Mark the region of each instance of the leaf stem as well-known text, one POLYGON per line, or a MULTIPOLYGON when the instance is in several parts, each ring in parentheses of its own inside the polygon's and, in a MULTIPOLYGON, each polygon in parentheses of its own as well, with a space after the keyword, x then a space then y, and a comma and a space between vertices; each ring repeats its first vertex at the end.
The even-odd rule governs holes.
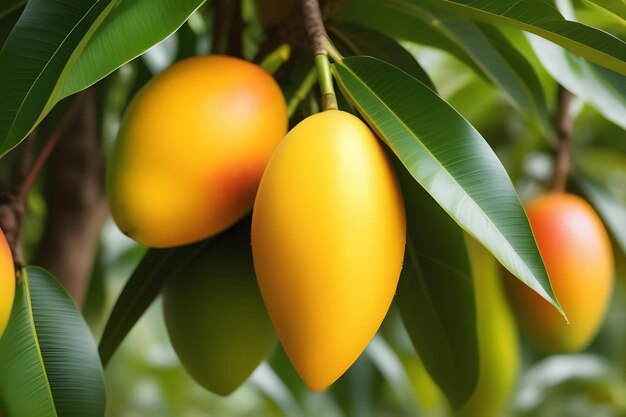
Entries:
POLYGON ((336 50, 331 43, 325 29, 318 0, 302 0, 302 4, 306 29, 315 58, 315 65, 318 75, 319 82, 322 95, 322 110, 338 109, 336 96, 334 90, 332 74, 330 70, 330 63, 328 58, 329 50, 331 50, 333 58, 336 59, 340 57, 336 50))
POLYGON ((300 104, 306 97, 316 82, 317 80, 317 73, 315 69, 311 69, 307 74, 303 80, 294 94, 289 101, 287 106, 287 110, 289 119, 291 118, 297 109, 300 104))
POLYGON ((263 69, 270 74, 274 74, 283 64, 289 60, 291 52, 291 48, 289 44, 282 44, 272 52, 266 56, 260 64, 263 69))
POLYGON ((552 187, 555 192, 565 192, 571 168, 571 145, 573 133, 573 123, 570 112, 570 105, 574 95, 559 84, 558 97, 558 110, 556 123, 556 127, 558 138, 558 145, 556 159, 556 164, 554 174, 552 187))

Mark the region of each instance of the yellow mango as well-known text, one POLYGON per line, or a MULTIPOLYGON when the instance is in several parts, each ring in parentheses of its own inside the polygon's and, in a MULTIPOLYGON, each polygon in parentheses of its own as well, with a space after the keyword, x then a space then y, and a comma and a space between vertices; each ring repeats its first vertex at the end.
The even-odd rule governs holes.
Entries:
POLYGON ((163 308, 166 325, 172 344, 181 362, 190 375, 203 387, 220 395, 228 395, 244 382, 269 353, 275 342, 276 337, 262 299, 254 273, 250 241, 250 221, 245 220, 215 238, 201 255, 197 257, 166 285, 163 295, 163 308))
POLYGON ((508 306, 503 288, 500 280, 498 263, 490 253, 474 240, 467 239, 475 289, 475 295, 477 314, 477 326, 479 349, 479 375, 476 388, 469 401, 459 411, 458 415, 464 417, 501 417, 507 408, 516 384, 519 365, 519 342, 513 315, 508 306))
POLYGON ((15 273, 14 264, 10 248, 3 232, 0 229, 0 337, 2 336, 7 326, 10 316, 14 300, 15 292, 15 273))
POLYGON ((599 217, 588 203, 578 196, 562 193, 552 193, 537 198, 526 205, 526 211, 555 294, 569 320, 569 325, 551 305, 523 284, 513 278, 506 280, 509 294, 520 324, 538 346, 550 353, 566 353, 578 351, 586 346, 596 333, 604 318, 612 292, 614 276, 614 263, 610 239, 599 217))
POLYGON ((287 126, 286 104, 280 89, 272 77, 255 64, 235 58, 223 56, 198 56, 180 61, 150 81, 131 102, 123 120, 108 172, 108 194, 113 217, 122 231, 142 244, 153 247, 168 247, 186 244, 217 234, 235 223, 251 210, 261 176, 276 146, 285 134, 287 126))
POLYGON ((378 329, 391 303, 398 281, 404 254, 406 228, 403 201, 397 180, 380 142, 362 121, 347 112, 329 110, 306 118, 288 133, 275 152, 263 176, 253 210, 252 241, 255 268, 262 295, 279 338, 296 370, 311 389, 321 391, 334 382, 359 356, 378 329))

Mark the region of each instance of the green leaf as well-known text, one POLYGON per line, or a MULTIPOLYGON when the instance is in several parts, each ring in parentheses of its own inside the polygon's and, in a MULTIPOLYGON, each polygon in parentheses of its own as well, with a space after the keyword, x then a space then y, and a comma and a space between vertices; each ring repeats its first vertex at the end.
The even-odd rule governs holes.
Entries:
POLYGON ((407 244, 403 269, 395 299, 406 329, 428 372, 446 395, 452 405, 457 407, 465 403, 474 391, 478 378, 478 349, 475 300, 470 266, 462 230, 414 180, 410 173, 398 161, 396 168, 404 196, 407 216, 407 244))
POLYGON ((52 0, 30 0, 0 53, 0 118, 0 157, 23 140, 51 109, 60 97, 60 83, 95 29, 119 0, 68 1, 52 0))
POLYGON ((15 10, 16 10, 20 7, 25 4, 27 0, 4 0, 3 4, 0 5, 0 19, 1 19, 15 10))
POLYGON ((608 12, 619 19, 621 19, 623 23, 626 23, 626 1, 622 0, 584 0, 584 2, 592 6, 603 10, 608 12))
POLYGON ((626 130, 626 77, 589 62, 568 52, 557 45, 537 36, 529 35, 529 40, 539 60, 552 77, 576 96, 588 102, 606 118, 626 130))
POLYGON ((436 26, 436 22, 429 20, 426 16, 416 12, 415 8, 408 3, 403 3, 374 0, 343 0, 341 9, 337 18, 342 22, 352 22, 369 27, 397 39, 434 47, 448 52, 459 59, 483 77, 487 78, 483 71, 475 62, 471 56, 452 40, 445 36, 436 26), (406 12, 411 10, 414 12, 406 12))
MULTIPOLYGON (((437 34, 411 40, 443 48, 466 62, 471 62, 472 67, 479 68, 478 72, 504 92, 514 106, 543 125, 547 125, 547 112, 543 90, 532 68, 505 38, 492 33, 488 36, 477 24, 467 19, 460 18, 436 7, 429 7, 427 3, 418 3, 407 0, 393 0, 382 2, 375 0, 360 0, 358 7, 369 11, 361 19, 367 24, 378 25, 379 14, 387 14, 393 16, 392 22, 402 16, 408 19, 417 32, 430 26, 437 34), (445 39, 445 43, 436 43, 440 39, 445 39), (451 43, 455 48, 449 48, 451 43)), ((346 11, 347 16, 352 19, 360 14, 353 15, 346 11)), ((385 56, 375 56, 388 62, 385 56)), ((396 34, 403 37, 401 32, 396 34)))
POLYGON ((15 303, 9 325, 0 343, 0 409, 11 417, 103 417, 105 409, 105 392, 103 374, 95 342, 82 316, 65 291, 51 274, 40 268, 30 267, 25 270, 17 288, 15 303))
POLYGON ((505 37, 498 29, 490 25, 484 24, 477 24, 480 29, 487 37, 492 45, 497 49, 509 66, 513 68, 516 76, 520 78, 520 82, 524 87, 527 99, 533 104, 527 110, 531 116, 534 115, 541 124, 545 127, 549 124, 547 105, 543 86, 537 73, 531 64, 527 59, 510 40, 505 37))
POLYGON ((61 97, 65 97, 75 93, 91 85, 104 77, 122 65, 138 56, 176 31, 205 0, 136 0, 132 1, 122 1, 106 18, 94 33, 69 73, 68 77, 63 86, 61 97))
POLYGON ((429 76, 410 53, 394 39, 380 32, 358 24, 347 22, 343 22, 328 28, 331 35, 350 49, 351 55, 366 55, 373 56, 390 63, 406 72, 420 81, 432 89, 435 88, 429 76))
POLYGON ((576 175, 575 180, 592 204, 598 211, 604 222, 611 233, 620 246, 625 255, 626 253, 626 228, 623 226, 626 225, 626 209, 625 202, 621 201, 600 185, 587 179, 581 175, 576 175))
POLYGON ((99 352, 103 364, 105 367, 123 340, 139 319, 160 293, 165 284, 170 278, 174 277, 205 248, 210 240, 205 240, 200 242, 185 246, 165 249, 150 249, 144 256, 125 285, 114 306, 106 324, 99 346, 99 352))
POLYGON ((442 99, 426 86, 402 71, 377 59, 366 57, 353 57, 345 59, 333 67, 341 87, 370 125, 386 142, 412 175, 458 224, 490 250, 499 261, 516 276, 562 312, 555 298, 528 220, 506 171, 487 143, 471 125, 442 99))
POLYGON ((547 39, 595 63, 620 73, 626 75, 626 43, 611 34, 580 23, 566 20, 550 2, 542 0, 443 0, 438 3, 459 14, 489 23, 502 24, 530 32, 547 39))
POLYGON ((90 1, 30 0, 0 54, 0 106, 0 157, 21 142, 46 115, 59 100, 91 85, 128 61, 141 54, 176 30, 204 0, 133 0, 94 0, 90 1))

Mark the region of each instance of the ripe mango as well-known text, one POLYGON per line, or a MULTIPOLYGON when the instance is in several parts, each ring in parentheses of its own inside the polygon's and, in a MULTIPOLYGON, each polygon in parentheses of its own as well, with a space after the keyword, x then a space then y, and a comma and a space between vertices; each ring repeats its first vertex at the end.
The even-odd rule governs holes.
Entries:
POLYGON ((123 120, 108 172, 108 193, 113 217, 122 231, 142 244, 152 247, 171 247, 194 242, 221 232, 242 218, 251 209, 260 179, 274 149, 285 134, 287 126, 286 104, 280 89, 272 77, 255 64, 235 58, 223 56, 200 56, 180 61, 150 81, 131 102, 123 120))
POLYGON ((181 362, 188 372, 200 385, 217 394, 228 395, 244 382, 269 353, 275 342, 276 337, 262 299, 254 273, 250 241, 250 220, 245 220, 213 239, 205 251, 182 270, 178 277, 167 283, 163 295, 163 308, 166 325, 172 344, 181 362))
POLYGON ((599 217, 588 203, 578 196, 562 193, 552 193, 537 198, 526 206, 526 211, 555 294, 570 322, 568 325, 563 318, 553 307, 516 279, 506 279, 507 288, 519 322, 540 348, 550 353, 564 353, 577 351, 585 347, 596 333, 604 317, 612 291, 614 268, 612 251, 608 235, 599 217))
POLYGON ((474 240, 467 239, 467 245, 470 259, 475 290, 475 295, 477 314, 477 326, 480 364, 477 386, 469 401, 462 407, 458 414, 462 417, 501 417, 507 408, 514 390, 518 373, 519 361, 519 343, 513 316, 508 306, 504 290, 500 281, 498 264, 493 256, 484 248, 474 240))
POLYGON ((10 316, 14 300, 15 292, 15 275, 14 264, 10 248, 3 232, 0 229, 0 337, 2 336, 7 326, 10 316))
POLYGON ((289 132, 277 149, 263 176, 254 206, 252 226, 252 244, 255 268, 262 295, 277 333, 293 365, 308 386, 315 391, 321 391, 334 382, 357 358, 377 331, 392 301, 403 262, 406 228, 403 201, 398 182, 381 144, 363 122, 351 114, 336 110, 328 110, 305 119, 289 132))

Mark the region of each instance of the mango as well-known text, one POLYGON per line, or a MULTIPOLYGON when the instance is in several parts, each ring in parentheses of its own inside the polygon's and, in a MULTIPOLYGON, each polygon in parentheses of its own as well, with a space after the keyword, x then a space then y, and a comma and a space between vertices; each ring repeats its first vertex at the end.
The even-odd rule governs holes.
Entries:
POLYGON ((180 61, 150 81, 133 99, 123 119, 108 171, 107 185, 111 212, 121 231, 137 241, 149 247, 169 247, 183 245, 215 235, 233 225, 250 211, 263 172, 276 146, 285 135, 288 121, 284 96, 273 78, 258 66, 246 61, 227 56, 199 56, 180 61))
POLYGON ((338 110, 330 110, 308 117, 290 131, 275 152, 263 176, 254 205, 252 227, 252 246, 255 268, 262 295, 277 333, 293 365, 309 388, 319 392, 332 384, 358 357, 376 332, 387 312, 396 289, 404 255, 406 228, 403 201, 398 182, 381 144, 365 124, 355 116, 338 110))
POLYGON ((490 253, 473 239, 467 239, 467 245, 470 259, 475 290, 479 355, 479 374, 476 388, 469 400, 459 411, 458 415, 464 417, 499 417, 504 416, 514 390, 518 374, 519 362, 519 341, 513 315, 508 305, 505 292, 500 280, 498 263, 490 253))
POLYGON ((163 311, 167 329, 172 345, 185 369, 201 386, 219 395, 228 395, 241 385, 267 356, 274 345, 276 337, 262 299, 254 273, 250 241, 250 220, 245 220, 212 240, 205 251, 184 268, 177 277, 168 282, 163 293, 163 311))
POLYGON ((10 316, 14 300, 15 292, 15 284, 16 282, 14 264, 10 248, 5 236, 1 229, 0 232, 0 337, 2 336, 7 326, 10 316))
POLYGON ((540 348, 549 353, 567 353, 581 350, 592 340, 604 318, 612 291, 614 270, 613 255, 609 237, 600 219, 591 206, 579 196, 563 193, 551 193, 537 198, 526 205, 526 211, 555 294, 569 320, 569 325, 558 312, 539 296, 512 277, 506 280, 508 292, 521 326, 540 348))

